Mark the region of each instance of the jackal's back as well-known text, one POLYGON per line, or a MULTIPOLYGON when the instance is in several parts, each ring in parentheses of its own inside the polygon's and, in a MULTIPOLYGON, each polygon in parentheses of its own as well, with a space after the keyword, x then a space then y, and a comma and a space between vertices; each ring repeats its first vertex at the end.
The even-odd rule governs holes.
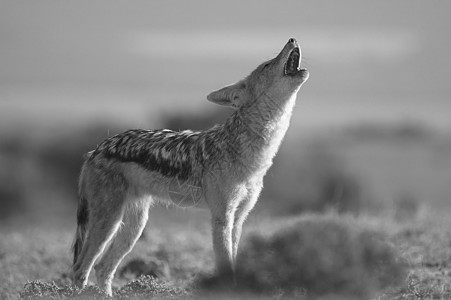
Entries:
POLYGON ((91 156, 90 160, 101 154, 107 158, 115 159, 122 162, 133 162, 151 171, 156 171, 167 177, 176 177, 181 180, 185 180, 192 174, 196 151, 196 146, 200 133, 189 130, 178 132, 164 129, 162 130, 148 130, 136 129, 129 130, 111 137, 105 140, 99 144, 91 156))
POLYGON ((196 181, 200 180, 204 173, 218 168, 221 161, 227 156, 225 152, 227 145, 234 144, 223 136, 223 126, 216 126, 204 131, 197 131, 185 130, 179 132, 165 129, 155 130, 149 130, 137 129, 129 130, 111 137, 100 143, 90 156, 88 160, 92 160, 101 155, 106 158, 116 160, 120 162, 128 162, 135 163, 147 170, 157 172, 168 178, 176 178, 181 181, 191 180, 196 181))

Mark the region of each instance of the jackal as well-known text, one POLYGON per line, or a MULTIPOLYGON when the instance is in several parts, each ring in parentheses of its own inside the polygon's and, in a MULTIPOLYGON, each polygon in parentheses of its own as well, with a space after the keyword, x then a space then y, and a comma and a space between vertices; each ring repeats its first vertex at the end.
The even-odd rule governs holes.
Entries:
POLYGON ((87 284, 89 274, 95 262, 99 259, 95 267, 97 284, 110 295, 112 280, 119 263, 132 249, 142 232, 147 221, 149 208, 156 202, 174 203, 178 205, 188 205, 204 202, 211 212, 213 243, 217 269, 219 273, 233 276, 235 260, 243 223, 256 202, 262 188, 262 180, 272 161, 287 130, 298 91, 309 75, 308 70, 300 68, 301 51, 295 38, 289 40, 277 57, 258 66, 250 75, 238 82, 213 92, 206 97, 209 101, 236 109, 224 124, 218 125, 204 131, 130 130, 108 138, 99 144, 96 149, 87 154, 81 172, 79 183, 79 194, 80 198, 77 215, 77 227, 74 244, 73 276, 76 286, 83 287, 87 284))

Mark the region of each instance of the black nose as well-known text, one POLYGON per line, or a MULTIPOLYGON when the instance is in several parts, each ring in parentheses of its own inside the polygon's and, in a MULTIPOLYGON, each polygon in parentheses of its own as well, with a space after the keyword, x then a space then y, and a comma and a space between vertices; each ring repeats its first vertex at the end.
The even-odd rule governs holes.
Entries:
POLYGON ((293 38, 290 38, 288 42, 290 43, 294 43, 297 41, 293 38))

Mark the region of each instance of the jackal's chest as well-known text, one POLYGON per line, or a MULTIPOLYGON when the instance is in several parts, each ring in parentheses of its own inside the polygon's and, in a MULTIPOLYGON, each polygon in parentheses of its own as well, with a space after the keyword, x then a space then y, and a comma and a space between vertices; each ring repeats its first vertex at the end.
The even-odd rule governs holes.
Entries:
POLYGON ((264 131, 262 131, 262 137, 259 142, 254 144, 250 145, 248 153, 249 159, 257 170, 258 173, 265 173, 272 166, 273 160, 276 155, 277 154, 284 137, 289 126, 289 120, 285 120, 268 124, 264 131))

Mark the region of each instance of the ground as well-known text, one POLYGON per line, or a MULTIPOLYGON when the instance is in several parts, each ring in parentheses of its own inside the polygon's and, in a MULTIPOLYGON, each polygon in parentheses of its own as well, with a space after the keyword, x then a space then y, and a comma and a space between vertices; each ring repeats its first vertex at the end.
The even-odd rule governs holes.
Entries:
MULTIPOLYGON (((146 232, 133 251, 122 264, 114 285, 115 297, 147 297, 151 295, 154 299, 173 298, 208 298, 219 293, 222 298, 235 298, 241 294, 228 290, 202 289, 198 284, 202 277, 212 273, 213 258, 208 227, 208 218, 201 212, 195 212, 193 220, 184 226, 180 224, 174 225, 169 221, 157 220, 151 223, 146 232), (143 273, 149 276, 139 278, 143 273), (136 267, 144 264, 146 268, 136 267)), ((378 299, 451 299, 450 257, 451 253, 451 221, 436 215, 425 214, 409 221, 397 222, 392 219, 368 217, 335 216, 334 218, 353 219, 354 224, 359 224, 387 234, 387 242, 393 245, 402 260, 407 263, 408 269, 400 283, 392 287, 386 287, 371 296, 378 299)), ((20 229, 2 228, 0 246, 0 283, 1 281, 0 299, 13 299, 42 296, 46 298, 52 296, 77 295, 70 287, 70 271, 71 259, 69 250, 72 239, 72 231, 66 228, 49 228, 45 230, 38 228, 26 228, 20 229)), ((265 221, 257 218, 250 220, 244 243, 254 232, 266 227, 265 221)), ((80 293, 82 298, 93 295, 102 296, 92 286, 89 292, 80 293)), ((283 289, 278 296, 273 293, 263 294, 269 298, 276 298, 284 294, 283 289)), ((301 293, 301 299, 309 299, 309 290, 301 293)), ((332 278, 341 279, 338 271, 332 278)), ((314 218, 324 218, 320 215, 313 215, 314 218)), ((337 293, 344 291, 337 286, 337 293)), ((179 212, 171 212, 172 217, 179 212)), ((282 224, 287 220, 279 220, 282 224)), ((325 249, 318 249, 319 253, 325 249)))

